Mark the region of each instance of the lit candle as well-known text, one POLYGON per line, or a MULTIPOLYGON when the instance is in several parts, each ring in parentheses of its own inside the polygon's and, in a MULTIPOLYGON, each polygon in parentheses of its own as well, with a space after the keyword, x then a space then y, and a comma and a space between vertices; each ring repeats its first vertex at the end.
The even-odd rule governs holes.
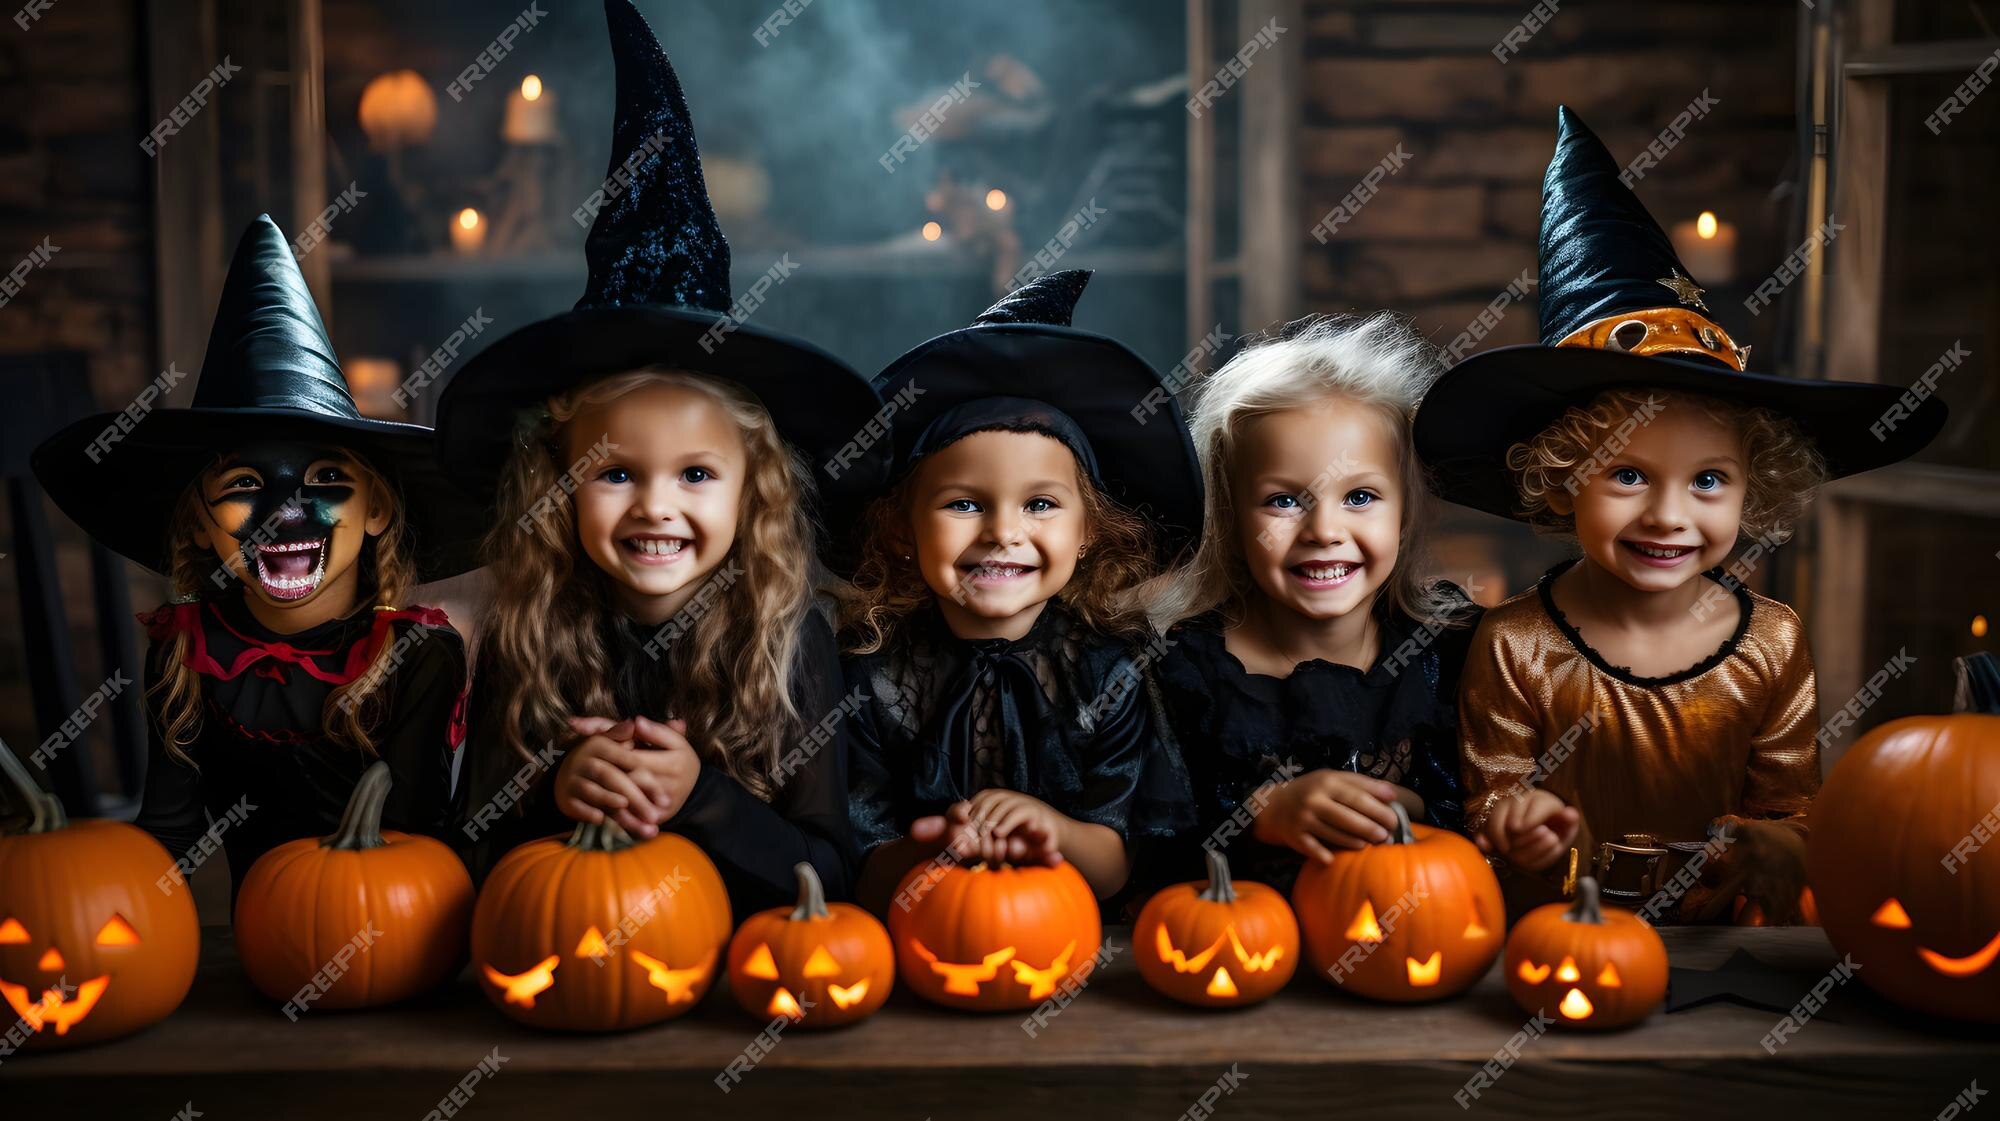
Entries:
POLYGON ((1692 278, 1703 284, 1726 284, 1735 278, 1737 230, 1733 224, 1719 220, 1713 212, 1704 211, 1694 220, 1675 223, 1670 234, 1676 254, 1692 278))
POLYGON ((922 236, 927 241, 938 241, 942 235, 942 226, 936 220, 925 222, 922 228, 922 236))
POLYGON ((450 238, 453 249, 462 254, 473 254, 478 252, 485 240, 487 224, 480 212, 468 206, 456 213, 450 228, 450 238))
POLYGON ((509 93, 503 125, 503 139, 510 143, 521 144, 550 143, 556 139, 555 96, 537 75, 531 74, 524 78, 519 88, 509 93))
POLYGON ((1007 197, 1004 191, 998 188, 993 188, 987 192, 985 201, 989 210, 998 211, 1003 210, 1007 204, 1007 197))

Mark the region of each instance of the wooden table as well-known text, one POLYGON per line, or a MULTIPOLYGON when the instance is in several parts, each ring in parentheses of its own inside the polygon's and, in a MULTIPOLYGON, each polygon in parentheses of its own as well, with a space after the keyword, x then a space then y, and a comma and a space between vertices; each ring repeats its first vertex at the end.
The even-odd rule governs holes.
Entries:
MULTIPOLYGON (((1520 1057, 1463 1111, 1454 1096, 1525 1026, 1495 967, 1469 994, 1434 1005, 1389 1007, 1350 998, 1303 970, 1286 992, 1253 1009, 1209 1014, 1155 996, 1138 977, 1126 928, 1109 932, 1123 950, 1031 1038, 1020 1014, 968 1015, 935 1009, 900 991, 872 1020, 835 1032, 789 1031, 725 1094, 715 1080, 763 1029, 718 986, 692 1015, 634 1034, 597 1037, 550 1036, 523 1029, 491 1009, 468 975, 444 992, 400 1008, 361 1013, 309 1012, 293 1024, 247 986, 226 928, 207 928, 195 991, 172 1018, 141 1034, 92 1048, 0 1061, 0 1116, 169 1121, 190 1104, 206 1118, 536 1118, 559 1121, 654 1115, 906 1119, 1132 1117, 1176 1121, 1211 1090, 1215 1118, 1535 1116, 1700 1119, 1935 1118, 1976 1079, 2000 1088, 2000 1030, 1933 1024, 1887 1005, 1854 980, 1836 988, 1831 1004, 1772 1055, 1760 1044, 1779 1016, 1726 1003, 1663 1014, 1630 1031, 1597 1036, 1556 1031, 1516 1044, 1520 1057), (496 1048, 505 1061, 473 1083, 462 1106, 447 1097, 496 1048)), ((1819 929, 1665 928, 1675 964, 1712 967, 1740 945, 1796 979, 1801 997, 1829 972, 1835 957, 1819 929)), ((1965 1114, 2000 1118, 2000 1102, 1979 1101, 1965 1114)))

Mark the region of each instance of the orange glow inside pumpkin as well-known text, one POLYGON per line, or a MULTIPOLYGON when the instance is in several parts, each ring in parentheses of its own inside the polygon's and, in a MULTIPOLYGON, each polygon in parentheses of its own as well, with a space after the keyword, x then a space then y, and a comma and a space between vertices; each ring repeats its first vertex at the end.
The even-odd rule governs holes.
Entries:
POLYGON ((831 982, 826 987, 837 1008, 844 1009, 852 1007, 865 999, 871 986, 868 978, 863 978, 847 988, 831 982))
POLYGON ((1440 979, 1442 964, 1441 951, 1434 951, 1427 960, 1421 963, 1413 957, 1406 958, 1407 971, 1409 984, 1413 987, 1426 987, 1436 985, 1440 979))
POLYGON ((1871 917, 1871 922, 1877 926, 1896 929, 1908 929, 1912 924, 1910 918, 1898 900, 1891 898, 1885 901, 1871 917))
POLYGON ((601 933, 595 926, 591 925, 585 931, 574 952, 574 956, 580 958, 588 957, 597 958, 607 956, 611 951, 601 933))
POLYGON ((1580 979, 1580 971, 1572 957, 1564 956, 1556 971, 1556 978, 1560 981, 1566 983, 1573 983, 1580 979))
POLYGON ((760 944, 743 966, 744 975, 754 978, 766 980, 779 980, 779 973, 773 956, 768 944, 760 944))
POLYGON ((1347 940, 1359 943, 1380 943, 1385 935, 1378 923, 1371 903, 1365 899, 1346 932, 1347 940))
POLYGON ((1571 988, 1559 1005, 1559 1011, 1566 1019, 1577 1020, 1587 1019, 1595 1010, 1591 1002, 1580 989, 1571 988))
POLYGON ((823 945, 816 948, 804 966, 804 975, 808 978, 821 978, 838 976, 841 971, 838 963, 823 945))
POLYGON ((979 994, 979 984, 995 979, 1000 967, 1015 958, 1016 948, 1009 946, 986 955, 979 964, 945 963, 918 940, 912 939, 912 950, 930 965, 931 969, 945 980, 944 991, 951 994, 971 996, 979 994))
POLYGON ((46 972, 59 972, 65 968, 65 960, 57 948, 51 945, 45 952, 39 960, 37 966, 39 970, 46 972))
POLYGON ((1226 932, 1232 944, 1235 955, 1246 972, 1259 972, 1272 970, 1282 957, 1284 950, 1283 946, 1273 946, 1262 954, 1251 954, 1239 939, 1232 924, 1226 932))
POLYGON ((1233 998, 1239 995, 1238 989, 1227 971, 1226 967, 1218 967, 1215 973, 1205 990, 1207 996, 1222 998, 1233 998))
POLYGON ((1596 982, 1598 986, 1605 988, 1617 988, 1622 987, 1622 980, 1613 963, 1607 962, 1597 978, 1596 982))
POLYGON ((28 990, 23 986, 0 981, 0 995, 19 1018, 38 1034, 47 1025, 53 1025, 58 1036, 66 1034, 70 1027, 82 1021, 90 1014, 108 986, 110 978, 104 975, 83 983, 74 998, 67 998, 60 984, 48 989, 39 1000, 31 1000, 28 990))
POLYGON ((102 946, 118 946, 135 945, 141 942, 138 934, 122 916, 114 913, 96 935, 96 944, 102 946))
POLYGON ((1469 922, 1464 931, 1462 937, 1468 940, 1477 940, 1486 938, 1489 932, 1476 917, 1469 922))
POLYGON ((1016 981, 1029 987, 1031 999, 1042 999, 1051 994, 1062 977, 1069 972, 1071 959, 1077 944, 1072 940, 1047 968, 1038 969, 1021 960, 1016 959, 1011 962, 1016 981))
POLYGON ((804 1011, 798 1002, 788 990, 781 986, 776 989, 766 1011, 773 1016, 783 1016, 795 1020, 803 1019, 804 1011))
POLYGON ((1224 939, 1220 937, 1205 950, 1189 959, 1182 951, 1174 947, 1164 924, 1156 928, 1156 942, 1161 962, 1169 964, 1179 973, 1196 973, 1204 969, 1219 950, 1224 939))
POLYGON ((649 983, 663 991, 669 1004, 687 1003, 694 999, 694 986, 705 976, 712 961, 712 957, 694 966, 680 969, 669 968, 665 962, 637 950, 632 950, 628 953, 634 962, 647 970, 649 983))
POLYGON ((1981 972, 1994 962, 2000 955, 2000 934, 1996 934, 1994 938, 1978 951, 1961 958, 1950 958, 1923 947, 1918 948, 1920 956, 1934 970, 1948 976, 1967 976, 1981 972))
POLYGON ((1520 978, 1530 984, 1539 984, 1546 980, 1551 971, 1551 967, 1546 964, 1536 966, 1525 958, 1521 963, 1517 972, 1520 978))
POLYGON ((29 935, 24 926, 16 918, 10 917, 0 923, 0 944, 26 944, 29 940, 29 935))
POLYGON ((535 1006, 535 997, 553 985, 553 973, 559 964, 559 956, 551 955, 526 972, 513 975, 502 974, 489 965, 482 967, 487 980, 502 990, 504 1002, 531 1009, 535 1006))

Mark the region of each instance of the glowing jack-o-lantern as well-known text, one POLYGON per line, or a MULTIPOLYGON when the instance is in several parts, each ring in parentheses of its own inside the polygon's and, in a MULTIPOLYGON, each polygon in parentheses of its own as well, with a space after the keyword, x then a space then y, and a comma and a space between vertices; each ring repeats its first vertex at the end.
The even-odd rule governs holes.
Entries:
POLYGON ((299 839, 277 846, 255 861, 244 881, 235 906, 234 940, 246 971, 257 988, 273 1000, 289 1000, 362 929, 380 934, 320 996, 314 1007, 336 1009, 388 1005, 429 990, 455 974, 464 963, 475 892, 468 873, 453 851, 435 838, 380 829, 383 807, 392 784, 388 763, 373 763, 357 785, 335 834, 322 839, 299 839))
POLYGON ((614 823, 579 824, 570 836, 534 841, 512 850, 490 873, 478 897, 473 914, 472 961, 484 991, 497 1009, 518 1021, 539 1028, 586 1031, 626 1030, 659 1022, 693 1010, 712 983, 731 928, 730 904, 720 876, 707 856, 691 841, 670 832, 636 843, 614 823))
POLYGON ((1295 972, 1299 947, 1298 925, 1284 897, 1265 884, 1232 882, 1226 858, 1216 849, 1207 849, 1209 883, 1190 882, 1167 887, 1148 900, 1135 925, 1133 939, 1140 972, 1150 986, 1165 995, 1189 1004, 1207 1007, 1233 1007, 1257 1003, 1283 988, 1295 972))
POLYGON ((949 1007, 971 1010, 1005 1010, 1031 1007, 1054 995, 1072 975, 1081 979, 1100 948, 1102 932, 1097 900, 1083 876, 1067 862, 1050 867, 972 866, 928 862, 913 869, 903 879, 889 910, 889 927, 902 983, 927 999, 949 1007))
POLYGON ((825 902, 823 886, 811 863, 795 865, 800 890, 797 906, 768 909, 747 919, 731 941, 728 953, 728 975, 732 994, 749 1014, 767 1021, 783 1016, 805 1027, 829 1027, 861 1020, 881 1007, 894 985, 895 960, 888 933, 876 919, 852 904, 825 902))
POLYGON ((1596 880, 1586 876, 1578 881, 1575 901, 1570 905, 1552 902, 1522 916, 1507 941, 1504 969, 1509 991, 1522 1010, 1550 1015, 1558 1025, 1603 1030, 1643 1021, 1665 996, 1668 972, 1667 950, 1656 931, 1630 911, 1602 909, 1596 880))
POLYGON ((1958 659, 1958 714, 1910 717, 1886 723, 1863 736, 1836 764, 1812 806, 1806 868, 1826 934, 1838 952, 1852 956, 1862 980, 1885 997, 1919 1012, 2000 1024, 2000 845, 1993 840, 1994 811, 2000 803, 2000 667, 1989 653, 1958 659))
POLYGON ((156 882, 173 863, 166 850, 139 828, 105 820, 68 822, 59 801, 39 789, 4 744, 0 746, 0 772, 32 817, 23 833, 0 837, 0 1006, 0 1019, 26 1030, 23 1050, 47 1050, 109 1039, 149 1026, 177 1009, 193 982, 199 950, 198 922, 190 891, 161 892, 156 882))
POLYGON ((1344 989, 1379 1001, 1409 1002, 1436 1000, 1459 993, 1483 976, 1501 949, 1504 933, 1504 906, 1498 881, 1478 849, 1461 835, 1410 822, 1401 804, 1391 804, 1398 823, 1387 842, 1337 853, 1329 864, 1307 861, 1293 889, 1293 904, 1310 960, 1321 974, 1344 989))

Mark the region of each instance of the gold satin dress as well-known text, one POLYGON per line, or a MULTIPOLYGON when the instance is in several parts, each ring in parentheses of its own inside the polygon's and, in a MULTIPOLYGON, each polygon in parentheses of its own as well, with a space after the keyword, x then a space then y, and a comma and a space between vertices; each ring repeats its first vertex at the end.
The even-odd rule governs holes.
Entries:
MULTIPOLYGON (((1573 848, 1576 866, 1587 874, 1600 843, 1639 833, 1665 841, 1701 842, 1712 820, 1724 814, 1780 820, 1804 833, 1806 812, 1820 784, 1815 678, 1802 624, 1790 607, 1737 586, 1733 596, 1742 616, 1735 634, 1709 658, 1677 674, 1646 679, 1608 663, 1561 617, 1550 588, 1567 563, 1547 573, 1537 585, 1487 612, 1472 643, 1459 694, 1467 830, 1476 833, 1497 804, 1531 779, 1581 812, 1582 823, 1573 848)), ((1541 875, 1506 874, 1510 907, 1554 899, 1571 862, 1563 858, 1541 875)))

